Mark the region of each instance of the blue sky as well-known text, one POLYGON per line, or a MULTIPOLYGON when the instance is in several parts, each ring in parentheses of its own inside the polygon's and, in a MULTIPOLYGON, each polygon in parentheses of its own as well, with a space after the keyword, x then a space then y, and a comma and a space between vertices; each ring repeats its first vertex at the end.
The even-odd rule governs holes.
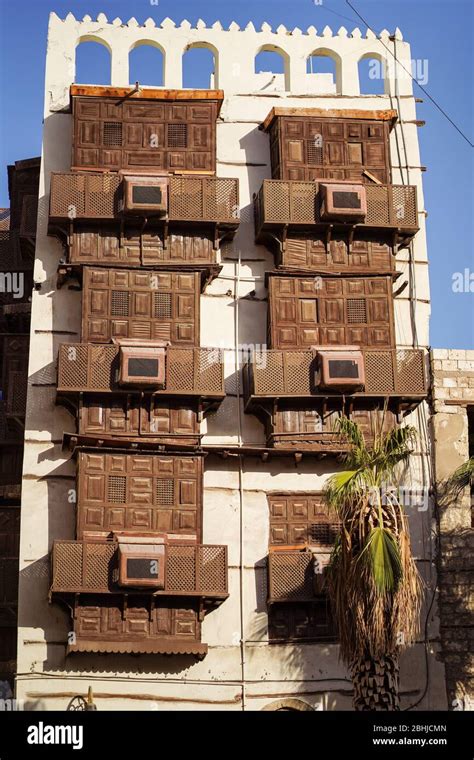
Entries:
MULTIPOLYGON (((146 0, 34 0, 26 3, 15 0, 0 0, 0 71, 2 86, 0 105, 0 206, 8 205, 6 165, 18 159, 39 155, 41 144, 45 48, 48 14, 53 10, 62 18, 70 11, 79 19, 87 13, 94 18, 102 11, 111 19, 119 16, 124 22, 133 16, 141 23, 150 16, 158 22, 168 16, 178 23, 185 17, 194 24, 200 17, 209 24, 219 19, 224 26, 234 20, 244 27, 250 20, 257 27, 266 21, 275 28, 281 23, 289 28, 314 26, 320 31, 327 25, 336 30, 343 24, 349 31, 363 25, 344 0, 322 0, 322 5, 315 5, 313 0, 161 0, 156 5, 146 0)), ((474 236, 473 149, 415 86, 415 93, 426 101, 418 106, 417 118, 426 120, 426 126, 419 130, 422 162, 427 168, 424 178, 425 204, 428 211, 428 243, 432 305, 431 342, 434 347, 474 348, 474 292, 453 292, 453 273, 468 269, 474 278, 473 240, 474 236)), ((425 88, 473 143, 473 0, 350 0, 376 32, 384 28, 393 31, 397 25, 411 45, 413 58, 428 60, 428 82, 425 88)), ((191 57, 185 70, 185 86, 199 86, 199 79, 207 65, 191 57)), ((143 84, 151 84, 143 74, 150 71, 151 60, 143 50, 135 63, 134 72, 143 84)), ((93 57, 82 70, 85 76, 101 63, 93 57)))

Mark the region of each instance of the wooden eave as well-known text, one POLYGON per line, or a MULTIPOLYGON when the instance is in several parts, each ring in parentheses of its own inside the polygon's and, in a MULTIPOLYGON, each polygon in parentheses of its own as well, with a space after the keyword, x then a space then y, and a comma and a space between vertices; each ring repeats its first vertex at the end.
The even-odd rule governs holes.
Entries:
POLYGON ((392 109, 379 110, 347 109, 329 109, 306 107, 301 108, 273 107, 259 128, 266 132, 269 128, 276 117, 300 117, 323 118, 331 118, 376 120, 389 121, 392 129, 398 118, 397 111, 392 109))
POLYGON ((133 86, 127 87, 116 87, 96 85, 81 85, 75 84, 70 86, 70 97, 89 97, 114 98, 128 100, 139 100, 186 101, 195 100, 216 101, 218 104, 218 114, 224 98, 224 91, 219 89, 217 90, 205 89, 169 89, 144 87, 136 91, 133 86))

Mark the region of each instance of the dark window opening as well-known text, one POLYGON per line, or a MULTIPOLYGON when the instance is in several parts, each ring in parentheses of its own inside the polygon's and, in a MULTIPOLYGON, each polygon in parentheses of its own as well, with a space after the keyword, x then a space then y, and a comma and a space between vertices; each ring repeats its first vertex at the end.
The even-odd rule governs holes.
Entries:
POLYGON ((130 358, 128 362, 128 375, 131 377, 157 377, 159 364, 158 359, 137 358, 130 358))
POLYGON ((145 205, 161 205, 163 200, 162 195, 162 189, 159 187, 155 187, 147 185, 134 185, 132 188, 132 200, 134 204, 145 205))
POLYGON ((127 561, 127 577, 130 579, 148 579, 153 580, 159 577, 159 571, 158 573, 159 563, 158 565, 159 560, 155 559, 152 560, 147 558, 129 558, 127 561))

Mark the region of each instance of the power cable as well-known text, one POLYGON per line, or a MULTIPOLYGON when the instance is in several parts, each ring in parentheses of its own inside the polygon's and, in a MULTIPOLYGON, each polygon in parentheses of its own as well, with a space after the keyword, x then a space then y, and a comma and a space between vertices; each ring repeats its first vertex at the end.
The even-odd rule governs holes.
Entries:
MULTIPOLYGON (((421 84, 417 80, 412 74, 397 58, 393 51, 379 37, 379 41, 395 60, 399 65, 410 77, 418 86, 426 96, 444 116, 471 147, 474 147, 474 145, 471 141, 437 102, 421 84)), ((349 0, 345 1, 359 18, 367 27, 371 31, 375 34, 372 28, 368 23, 351 3, 349 0)))

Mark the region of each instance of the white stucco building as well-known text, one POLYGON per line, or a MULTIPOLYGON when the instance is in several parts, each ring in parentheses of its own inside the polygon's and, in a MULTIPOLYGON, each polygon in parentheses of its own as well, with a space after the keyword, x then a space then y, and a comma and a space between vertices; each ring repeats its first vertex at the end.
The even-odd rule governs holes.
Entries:
MULTIPOLYGON (((392 184, 417 186, 419 230, 410 245, 396 252, 395 266, 400 275, 394 287, 394 326, 397 349, 428 348, 430 303, 422 177, 412 81, 401 69, 410 67, 411 51, 398 29, 394 35, 329 30, 245 27, 181 23, 109 20, 103 15, 78 21, 70 14, 63 20, 51 13, 49 24, 45 84, 44 123, 31 330, 31 345, 22 491, 17 695, 31 709, 64 709, 72 695, 85 694, 91 685, 99 709, 191 709, 262 710, 292 699, 323 710, 351 710, 351 682, 338 657, 337 642, 268 643, 267 562, 270 527, 267 494, 311 494, 320 492, 327 477, 341 465, 333 458, 245 455, 238 448, 267 447, 264 427, 256 416, 244 412, 241 345, 266 346, 268 302, 265 273, 275 268, 271 250, 255 241, 252 198, 271 174, 269 133, 259 128, 272 109, 317 109, 337 117, 341 112, 397 112, 390 135, 392 184), (203 543, 228 545, 229 598, 202 620, 202 640, 208 644, 208 655, 200 662, 186 656, 94 654, 64 656, 71 624, 65 609, 48 602, 49 558, 53 539, 74 539, 75 505, 69 494, 75 487, 76 464, 62 447, 63 433, 76 433, 74 416, 56 403, 56 366, 59 344, 81 340, 81 293, 66 286, 57 288, 57 269, 64 252, 58 240, 47 234, 50 172, 70 172, 73 117, 70 110, 70 87, 75 81, 76 46, 89 39, 104 44, 111 54, 111 88, 129 88, 128 56, 140 43, 156 46, 164 53, 164 90, 182 89, 182 56, 190 46, 210 48, 216 60, 213 87, 225 93, 216 126, 216 176, 239 179, 241 222, 233 240, 222 245, 217 255, 221 271, 200 296, 200 346, 225 348, 226 396, 216 412, 201 420, 202 445, 208 450, 204 462, 203 543), (357 63, 363 58, 394 61, 390 67, 384 95, 360 95, 357 63), (284 57, 285 73, 274 77, 254 72, 255 55, 262 50, 277 50, 284 57), (306 73, 306 59, 317 51, 336 61, 336 76, 306 73)), ((415 557, 427 587, 419 642, 403 655, 401 671, 402 707, 419 701, 418 710, 445 709, 444 667, 437 658, 439 634, 436 601, 431 604, 435 586, 435 530, 430 499, 408 509, 415 557)), ((422 401, 406 419, 419 430, 419 449, 413 457, 408 485, 427 493, 431 480, 426 404, 422 401)))

